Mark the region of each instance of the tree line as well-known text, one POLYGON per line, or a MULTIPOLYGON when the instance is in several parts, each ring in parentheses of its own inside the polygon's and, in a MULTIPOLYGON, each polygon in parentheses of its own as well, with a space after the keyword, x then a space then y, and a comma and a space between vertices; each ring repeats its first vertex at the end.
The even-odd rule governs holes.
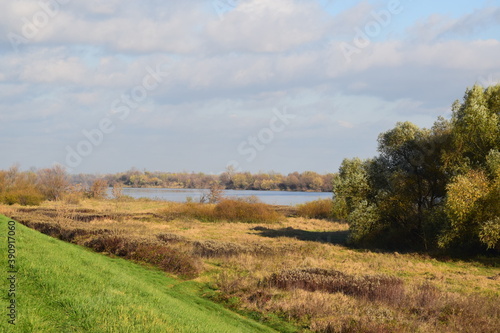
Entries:
POLYGON ((476 85, 466 91, 462 101, 453 103, 451 119, 438 118, 430 129, 421 128, 409 122, 399 123, 392 129, 378 136, 378 156, 364 160, 358 158, 346 159, 341 164, 338 175, 333 181, 333 210, 336 217, 346 220, 350 225, 349 242, 361 246, 375 246, 393 249, 424 250, 431 251, 445 249, 470 253, 487 250, 500 251, 500 85, 484 88, 476 85))
MULTIPOLYGON (((237 172, 229 167, 226 171, 219 175, 201 173, 187 172, 174 173, 170 172, 162 172, 140 171, 136 169, 132 169, 128 171, 114 174, 109 174, 102 177, 111 185, 118 183, 128 187, 154 187, 173 188, 206 189, 210 188, 214 183, 219 184, 223 189, 246 190, 271 190, 294 191, 307 191, 332 192, 332 180, 335 174, 328 174, 322 175, 312 171, 306 171, 301 173, 295 172, 284 175, 274 172, 253 174, 249 172, 237 172)), ((88 180, 96 177, 92 175, 77 175, 72 177, 74 183, 88 183, 88 180)))
POLYGON ((55 200, 81 197, 94 198, 106 198, 108 187, 113 187, 112 196, 120 196, 123 187, 153 187, 210 189, 267 190, 302 191, 319 191, 332 192, 333 174, 321 175, 315 172, 307 171, 302 173, 294 172, 285 176, 275 172, 254 174, 247 172, 234 172, 231 168, 219 175, 212 175, 201 173, 189 173, 185 172, 177 173, 140 171, 135 169, 120 173, 103 175, 87 174, 69 175, 62 166, 35 170, 22 171, 17 164, 6 170, 0 170, 0 203, 30 205, 37 205, 46 200, 55 200))

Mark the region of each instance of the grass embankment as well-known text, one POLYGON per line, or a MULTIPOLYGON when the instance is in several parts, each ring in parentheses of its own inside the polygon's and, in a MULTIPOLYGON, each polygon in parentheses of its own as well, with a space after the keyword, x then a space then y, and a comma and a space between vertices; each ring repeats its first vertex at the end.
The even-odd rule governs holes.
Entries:
POLYGON ((177 274, 189 272, 189 277, 212 288, 205 295, 235 310, 273 322, 274 328, 284 332, 497 332, 500 322, 499 258, 479 258, 467 261, 454 259, 440 260, 425 255, 390 253, 353 249, 344 245, 348 225, 324 220, 280 216, 278 220, 254 222, 246 214, 245 223, 232 220, 235 214, 214 216, 216 205, 195 205, 134 200, 123 202, 107 200, 86 200, 72 206, 62 202, 48 202, 39 207, 0 206, 0 211, 50 235, 106 253, 152 263, 177 274), (165 257, 177 259, 164 261, 151 254, 160 251, 165 257), (139 244, 147 244, 146 249, 139 244))
MULTIPOLYGON (((7 311, 8 299, 7 270, 3 269, 1 288, 2 312, 0 327, 1 332, 148 332, 268 332, 272 330, 229 311, 219 305, 197 296, 200 285, 193 281, 184 282, 166 276, 164 272, 147 268, 119 258, 112 258, 88 251, 87 249, 46 236, 17 223, 16 228, 16 251, 17 281, 16 292, 17 318, 15 327, 8 323, 7 311)), ((7 235, 7 218, 0 216, 0 234, 4 240, 7 235)), ((2 240, 3 268, 7 263, 5 242, 2 240)))

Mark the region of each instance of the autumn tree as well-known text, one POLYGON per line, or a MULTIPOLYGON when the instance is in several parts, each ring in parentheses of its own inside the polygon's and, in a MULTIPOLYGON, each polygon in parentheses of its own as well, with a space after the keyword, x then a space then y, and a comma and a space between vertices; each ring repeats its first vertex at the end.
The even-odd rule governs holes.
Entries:
POLYGON ((108 183, 103 179, 96 179, 88 189, 86 192, 87 197, 97 199, 102 199, 107 197, 107 195, 108 183))
POLYGON ((334 202, 334 211, 343 212, 350 226, 350 240, 356 244, 368 244, 396 248, 431 249, 442 248, 478 251, 488 248, 499 249, 500 231, 500 86, 483 89, 477 85, 466 91, 463 102, 454 102, 451 120, 439 118, 431 129, 420 128, 410 122, 398 123, 395 127, 379 136, 379 155, 373 159, 364 161, 357 159, 344 160, 333 182, 334 202))
POLYGON ((56 200, 60 199, 69 186, 69 181, 65 169, 61 166, 58 165, 51 168, 44 169, 37 171, 38 179, 38 185, 43 195, 49 200, 56 200))

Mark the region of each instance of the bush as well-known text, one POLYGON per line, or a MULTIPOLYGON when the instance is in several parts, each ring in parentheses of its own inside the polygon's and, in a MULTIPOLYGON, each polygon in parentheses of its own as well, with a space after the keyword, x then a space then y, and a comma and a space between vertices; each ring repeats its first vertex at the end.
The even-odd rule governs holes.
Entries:
POLYGON ((160 212, 167 220, 172 220, 178 218, 187 218, 196 219, 209 222, 221 221, 255 223, 266 223, 279 221, 282 215, 276 212, 272 206, 261 203, 250 203, 243 200, 235 200, 225 199, 215 205, 211 204, 196 203, 190 202, 182 204, 175 204, 169 203, 169 207, 160 212))
POLYGON ((332 219, 333 215, 332 214, 332 199, 320 199, 317 200, 298 205, 297 215, 308 218, 323 219, 332 219))
POLYGON ((189 278, 195 278, 200 272, 202 267, 202 263, 200 259, 188 255, 168 246, 156 245, 139 245, 131 257, 131 258, 135 260, 151 264, 165 271, 189 278))
POLYGON ((196 255, 207 258, 222 257, 228 257, 239 254, 248 252, 248 249, 241 245, 236 243, 228 242, 223 242, 212 240, 207 240, 205 241, 197 241, 193 243, 194 249, 193 253, 196 255))
POLYGON ((99 199, 103 199, 107 198, 107 194, 108 184, 106 180, 102 179, 96 179, 92 184, 89 189, 88 188, 85 194, 89 198, 99 199))
POLYGON ((261 203, 250 203, 239 200, 233 200, 225 199, 216 205, 214 211, 214 217, 219 220, 233 221, 250 223, 273 222, 279 221, 281 217, 271 206, 261 203))
POLYGON ((35 206, 39 205, 43 202, 45 198, 41 193, 34 189, 30 189, 18 190, 17 189, 12 191, 7 192, 2 199, 3 202, 9 205, 17 204, 29 206, 35 206))
POLYGON ((335 293, 340 292, 348 295, 360 297, 368 299, 372 301, 378 300, 393 303, 402 299, 404 295, 403 281, 395 277, 380 275, 355 276, 346 274, 339 271, 315 268, 313 269, 303 269, 285 270, 279 273, 275 273, 263 280, 263 285, 287 290, 296 289, 301 289, 309 291, 325 291, 331 293, 335 293))

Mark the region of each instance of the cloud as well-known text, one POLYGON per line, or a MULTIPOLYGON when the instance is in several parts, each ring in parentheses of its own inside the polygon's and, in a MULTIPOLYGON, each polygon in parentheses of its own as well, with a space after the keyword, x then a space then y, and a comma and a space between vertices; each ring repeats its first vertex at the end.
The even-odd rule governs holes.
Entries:
POLYGON ((363 27, 377 8, 374 1, 356 1, 349 5, 334 3, 328 12, 315 1, 295 0, 244 0, 219 17, 210 0, 177 1, 75 0, 60 6, 58 13, 31 39, 16 52, 11 48, 7 36, 10 31, 21 35, 25 17, 29 21, 41 9, 37 0, 7 2, 0 16, 0 137, 3 150, 26 165, 45 166, 54 159, 64 159, 65 147, 84 139, 82 130, 95 128, 103 117, 110 117, 112 103, 142 83, 149 70, 164 64, 168 74, 130 114, 126 120, 116 122, 116 129, 78 171, 99 171, 101 157, 113 156, 105 168, 118 171, 130 167, 138 160, 147 161, 142 167, 186 169, 200 171, 224 169, 224 162, 237 157, 237 144, 267 126, 273 109, 286 109, 298 117, 255 162, 244 167, 254 171, 270 169, 311 169, 335 171, 336 165, 347 155, 368 157, 374 154, 377 134, 388 129, 398 121, 411 120, 422 126, 430 126, 437 115, 446 114, 453 100, 461 97, 466 86, 500 72, 500 42, 498 38, 486 38, 498 25, 498 8, 486 7, 462 10, 460 15, 452 19, 443 11, 423 7, 417 23, 411 13, 404 12, 347 63, 339 47, 340 43, 352 40, 356 27, 363 27), (32 151, 35 157, 23 159, 19 151, 32 151), (402 21, 413 26, 408 30, 399 30, 402 21))
POLYGON ((209 22, 206 27, 206 34, 211 41, 225 51, 261 52, 266 53, 286 52, 302 45, 317 41, 323 37, 327 30, 326 20, 327 16, 321 9, 318 3, 310 1, 276 0, 272 1, 262 0, 243 1, 233 10, 225 14, 223 19, 209 22))
POLYGON ((473 35, 488 28, 500 25, 500 7, 486 7, 475 10, 471 13, 462 16, 458 18, 453 18, 440 14, 434 14, 422 20, 417 21, 414 26, 408 29, 409 34, 416 40, 422 42, 437 42, 458 37, 468 37, 473 35))

